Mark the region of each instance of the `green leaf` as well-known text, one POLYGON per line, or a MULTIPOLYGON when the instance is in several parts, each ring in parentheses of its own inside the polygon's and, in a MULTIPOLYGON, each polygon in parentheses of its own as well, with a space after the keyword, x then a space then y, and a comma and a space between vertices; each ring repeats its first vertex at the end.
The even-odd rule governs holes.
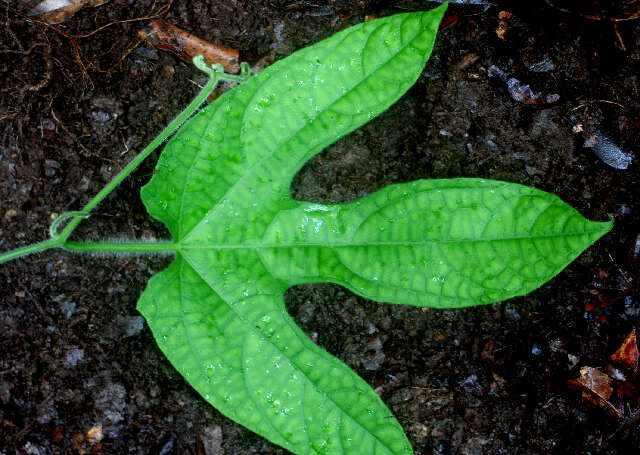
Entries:
POLYGON ((293 284, 322 281, 339 283, 363 296, 389 302, 442 307, 455 307, 493 302, 530 291, 555 275, 585 248, 610 229, 610 223, 591 223, 553 195, 514 184, 468 179, 423 181, 391 186, 361 200, 345 205, 323 205, 291 200, 289 190, 292 177, 310 157, 389 107, 415 82, 431 52, 437 28, 446 6, 427 12, 397 15, 352 27, 280 61, 217 100, 185 124, 165 148, 154 176, 141 193, 150 214, 167 224, 178 246, 177 258, 169 268, 153 277, 138 304, 163 352, 188 381, 206 400, 227 416, 296 454, 412 454, 412 449, 398 422, 371 388, 349 368, 310 341, 287 314, 283 299, 284 291, 293 284))

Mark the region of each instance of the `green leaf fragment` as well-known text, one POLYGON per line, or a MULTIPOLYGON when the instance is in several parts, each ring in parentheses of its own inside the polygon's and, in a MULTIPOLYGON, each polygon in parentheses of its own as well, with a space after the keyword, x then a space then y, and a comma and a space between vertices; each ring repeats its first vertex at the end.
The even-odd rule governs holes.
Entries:
POLYGON ((553 195, 510 183, 469 179, 419 181, 391 186, 361 200, 339 206, 293 201, 288 193, 292 177, 310 157, 388 108, 416 81, 430 53, 446 5, 428 12, 397 15, 352 27, 275 64, 214 102, 185 124, 165 148, 154 176, 141 193, 148 212, 168 226, 180 251, 170 267, 152 278, 138 305, 166 357, 208 402, 236 421, 296 454, 412 454, 412 449, 398 422, 372 389, 348 367, 310 341, 287 314, 282 295, 290 285, 327 280, 344 285, 361 296, 388 302, 449 308, 494 302, 531 291, 555 275, 584 249, 611 228, 611 223, 591 222, 553 195))

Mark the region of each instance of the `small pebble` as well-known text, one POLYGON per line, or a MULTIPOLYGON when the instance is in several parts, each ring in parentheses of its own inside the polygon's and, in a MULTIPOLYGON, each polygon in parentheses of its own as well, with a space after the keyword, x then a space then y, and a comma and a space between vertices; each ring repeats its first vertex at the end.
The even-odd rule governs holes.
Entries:
POLYGON ((542 356, 544 353, 543 349, 536 343, 534 343, 532 347, 531 352, 534 356, 542 356))
POLYGON ((72 366, 77 366, 78 362, 83 360, 85 353, 83 349, 74 348, 66 352, 64 358, 65 363, 72 366))

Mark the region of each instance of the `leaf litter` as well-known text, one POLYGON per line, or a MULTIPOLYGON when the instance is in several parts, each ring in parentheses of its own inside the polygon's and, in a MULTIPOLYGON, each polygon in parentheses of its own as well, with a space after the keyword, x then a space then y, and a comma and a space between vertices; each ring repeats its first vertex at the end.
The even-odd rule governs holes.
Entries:
POLYGON ((598 368, 587 366, 580 367, 580 377, 567 381, 570 387, 580 390, 582 398, 586 401, 605 410, 613 417, 619 419, 626 417, 631 417, 640 411, 640 398, 638 378, 638 365, 639 355, 636 329, 633 329, 625 338, 622 344, 610 358, 611 364, 606 365, 606 373, 598 368))
POLYGON ((560 98, 560 94, 547 94, 539 92, 535 92, 528 84, 524 84, 520 80, 509 76, 510 75, 495 65, 491 65, 487 72, 488 78, 497 78, 505 82, 508 92, 515 101, 526 104, 551 104, 557 102, 560 98))
POLYGON ((569 119, 573 124, 572 130, 574 134, 579 134, 584 138, 583 147, 591 149, 598 158, 603 162, 614 169, 625 170, 633 163, 633 155, 625 151, 609 137, 592 124, 594 123, 588 119, 585 121, 581 120, 574 114, 570 114, 569 119))

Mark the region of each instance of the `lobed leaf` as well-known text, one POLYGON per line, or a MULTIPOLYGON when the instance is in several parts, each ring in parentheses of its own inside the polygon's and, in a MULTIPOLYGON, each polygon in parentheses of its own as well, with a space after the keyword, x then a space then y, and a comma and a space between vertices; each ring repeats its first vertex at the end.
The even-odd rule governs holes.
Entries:
POLYGON ((361 200, 345 205, 325 205, 293 201, 289 193, 291 179, 305 162, 328 145, 388 108, 415 82, 431 52, 440 19, 447 5, 428 12, 402 14, 354 26, 277 63, 217 100, 185 124, 165 148, 154 176, 141 192, 149 213, 167 224, 178 246, 177 258, 169 268, 153 277, 138 304, 162 350, 189 383, 209 402, 227 416, 296 454, 412 454, 411 447, 398 422, 371 388, 349 368, 309 340, 288 315, 282 298, 292 284, 321 281, 337 282, 366 297, 390 302, 441 307, 453 307, 487 303, 526 293, 552 277, 610 227, 610 223, 591 223, 553 195, 513 184, 472 179, 421 181, 388 187, 361 200))

